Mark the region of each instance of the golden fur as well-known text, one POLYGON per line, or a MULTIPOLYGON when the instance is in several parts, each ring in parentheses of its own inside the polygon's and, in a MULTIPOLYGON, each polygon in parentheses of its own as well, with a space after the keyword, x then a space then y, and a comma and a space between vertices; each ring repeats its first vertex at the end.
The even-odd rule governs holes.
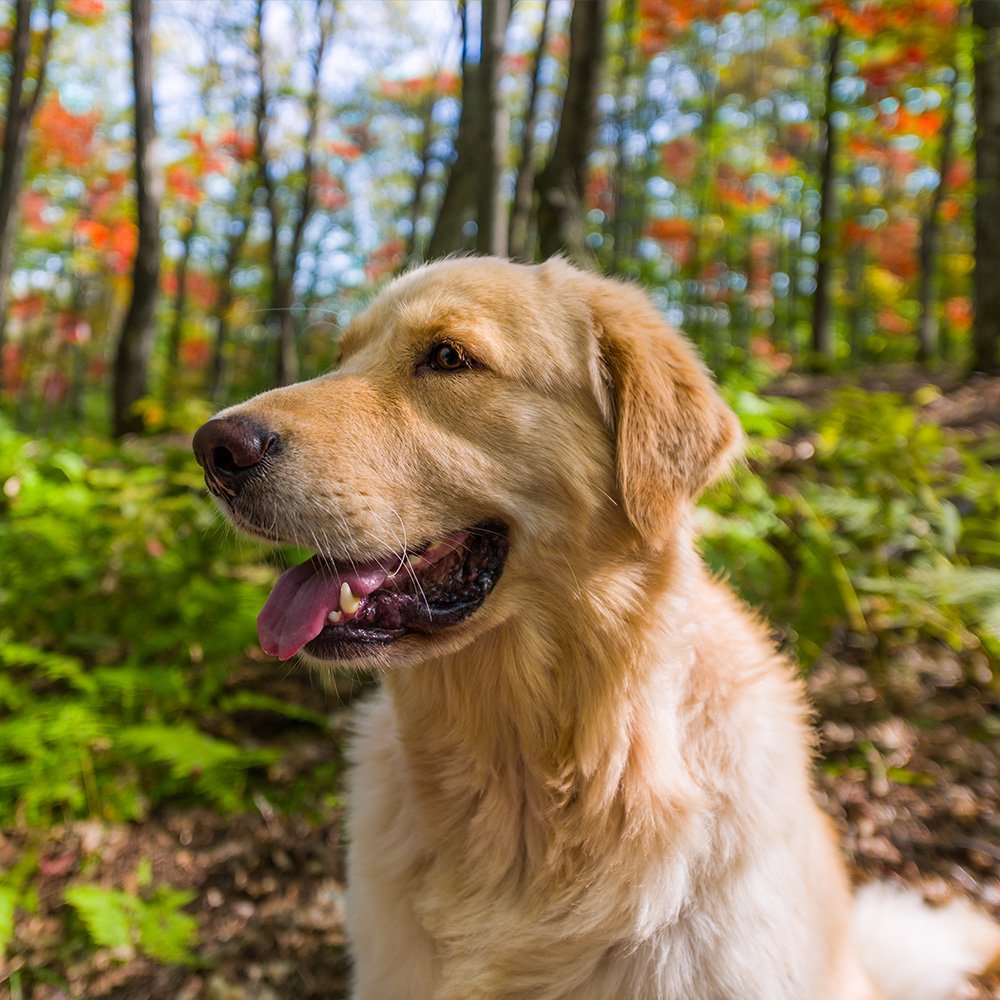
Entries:
MULTIPOLYGON (((532 268, 486 258, 443 261, 399 278, 343 333, 341 365, 333 375, 263 395, 228 411, 278 431, 286 445, 267 481, 266 528, 243 523, 258 534, 299 541, 338 559, 371 558, 494 517, 510 525, 510 553, 499 583, 478 613, 436 637, 403 637, 380 657, 384 686, 359 719, 349 800, 349 929, 355 954, 357 1000, 897 1000, 873 961, 864 970, 851 936, 851 897, 829 824, 814 802, 810 776, 812 737, 798 674, 724 585, 708 576, 695 551, 690 520, 692 501, 739 449, 739 429, 693 352, 638 289, 583 273, 558 260, 532 268), (459 374, 418 373, 414 361, 443 338, 467 348, 480 364, 459 374)), ((996 927, 965 913, 984 938, 973 965, 1000 950, 996 927)))

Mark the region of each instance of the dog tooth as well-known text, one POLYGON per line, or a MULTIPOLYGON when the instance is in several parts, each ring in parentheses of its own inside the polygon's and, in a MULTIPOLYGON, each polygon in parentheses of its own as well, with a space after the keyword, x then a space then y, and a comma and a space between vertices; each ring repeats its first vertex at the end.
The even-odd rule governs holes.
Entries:
POLYGON ((346 581, 342 583, 340 594, 340 605, 341 611, 352 615, 360 605, 361 599, 353 594, 349 584, 346 581))
POLYGON ((328 615, 328 620, 332 623, 338 623, 342 621, 343 617, 343 613, 338 610, 331 610, 328 615))

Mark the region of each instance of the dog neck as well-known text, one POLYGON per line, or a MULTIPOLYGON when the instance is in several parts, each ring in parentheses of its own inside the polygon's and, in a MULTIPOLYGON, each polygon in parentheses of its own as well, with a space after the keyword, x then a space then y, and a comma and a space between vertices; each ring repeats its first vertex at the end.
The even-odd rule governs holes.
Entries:
POLYGON ((526 587, 519 605, 531 611, 512 617, 459 652, 393 674, 387 679, 413 787, 436 853, 452 851, 473 863, 480 853, 494 871, 499 857, 506 857, 507 865, 551 879, 551 866, 588 854, 589 845, 613 838, 639 849, 641 840, 661 836, 654 817, 689 808, 700 795, 680 757, 681 735, 678 730, 694 662, 692 634, 698 587, 674 594, 672 579, 706 580, 691 543, 674 547, 669 559, 637 559, 629 568, 609 567, 562 590, 542 581, 526 587))

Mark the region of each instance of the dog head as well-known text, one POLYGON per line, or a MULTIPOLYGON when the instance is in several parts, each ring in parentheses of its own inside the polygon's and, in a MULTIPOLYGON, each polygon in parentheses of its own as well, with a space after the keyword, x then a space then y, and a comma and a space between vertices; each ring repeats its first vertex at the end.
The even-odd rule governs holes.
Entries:
POLYGON ((528 588, 534 596, 572 590, 574 567, 625 560, 632 552, 659 553, 669 546, 680 518, 703 487, 724 467, 738 440, 738 427, 688 343, 666 326, 642 291, 582 272, 559 260, 534 267, 477 257, 443 261, 411 272, 392 283, 342 334, 339 366, 328 376, 265 393, 219 414, 196 433, 194 447, 210 490, 235 526, 258 537, 313 548, 317 556, 282 575, 258 621, 263 648, 285 659, 301 650, 316 660, 400 665, 460 646, 526 608, 528 588))

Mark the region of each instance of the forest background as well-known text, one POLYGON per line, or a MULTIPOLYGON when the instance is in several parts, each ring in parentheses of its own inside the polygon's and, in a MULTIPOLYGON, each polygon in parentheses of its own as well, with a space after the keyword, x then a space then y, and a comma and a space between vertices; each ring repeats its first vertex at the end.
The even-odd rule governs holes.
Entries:
POLYGON ((456 251, 496 253, 531 262, 562 252, 583 265, 643 283, 668 319, 695 340, 749 434, 747 467, 712 491, 699 511, 703 553, 772 623, 777 640, 800 660, 820 716, 819 794, 840 828, 858 876, 897 876, 937 899, 957 890, 1000 910, 1000 0, 9 0, 0 5, 0 667, 0 987, 15 997, 340 997, 344 989, 340 778, 345 720, 364 679, 317 680, 301 668, 277 667, 257 650, 253 621, 278 571, 297 556, 233 538, 210 506, 189 450, 190 433, 220 405, 327 369, 336 361, 337 333, 380 285, 407 267, 456 251))

